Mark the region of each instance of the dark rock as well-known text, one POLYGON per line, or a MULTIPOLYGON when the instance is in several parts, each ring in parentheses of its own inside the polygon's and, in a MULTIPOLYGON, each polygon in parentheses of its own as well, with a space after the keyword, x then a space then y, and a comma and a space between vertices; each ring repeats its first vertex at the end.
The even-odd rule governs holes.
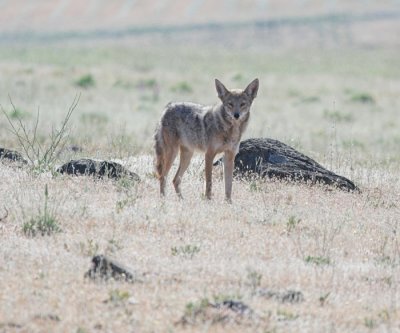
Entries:
POLYGON ((281 303, 299 303, 304 301, 304 297, 302 293, 303 292, 293 290, 281 291, 282 292, 270 290, 265 289, 261 289, 257 292, 258 296, 264 297, 268 299, 273 299, 281 303))
POLYGON ((23 325, 18 323, 12 322, 6 322, 4 323, 0 322, 0 329, 5 329, 4 331, 2 330, 1 332, 7 332, 6 328, 7 329, 8 328, 14 329, 18 328, 18 329, 23 327, 23 325))
MULTIPOLYGON (((235 158, 235 175, 241 177, 245 177, 252 174, 256 174, 262 177, 274 178, 315 183, 318 182, 328 185, 334 186, 343 190, 351 191, 358 190, 353 182, 328 170, 312 159, 302 154, 293 148, 277 140, 266 138, 251 138, 240 143, 239 151, 235 158)), ((222 158, 214 164, 215 165, 222 163, 222 158)))
POLYGON ((248 307, 247 305, 240 301, 228 300, 224 300, 223 302, 212 304, 213 307, 219 309, 228 309, 240 315, 251 315, 253 314, 253 310, 248 307))
POLYGON ((66 163, 58 168, 57 172, 64 174, 64 173, 72 175, 85 175, 96 176, 101 178, 106 177, 114 179, 119 179, 125 177, 129 178, 136 181, 141 181, 138 175, 128 170, 118 163, 110 161, 100 161, 89 159, 80 159, 78 160, 71 160, 70 162, 66 163))
POLYGON ((135 280, 134 276, 129 270, 119 263, 113 260, 102 255, 97 255, 92 258, 92 266, 90 270, 85 273, 84 277, 89 278, 95 280, 108 280, 111 278, 123 281, 134 282, 135 280))
POLYGON ((23 158, 21 154, 15 151, 4 148, 0 148, 0 160, 6 160, 14 162, 20 162, 24 164, 25 164, 29 163, 23 158))

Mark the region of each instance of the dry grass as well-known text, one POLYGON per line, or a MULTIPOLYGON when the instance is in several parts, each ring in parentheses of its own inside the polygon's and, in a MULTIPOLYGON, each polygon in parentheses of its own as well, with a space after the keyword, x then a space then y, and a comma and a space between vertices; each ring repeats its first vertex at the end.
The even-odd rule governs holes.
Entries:
MULTIPOLYGON (((400 67, 397 49, 362 49, 279 51, 261 47, 232 53, 224 49, 153 46, 142 50, 122 44, 111 47, 53 46, 0 48, 0 103, 9 113, 8 92, 26 123, 30 124, 39 104, 41 108, 40 139, 45 141, 52 124, 59 123, 78 90, 84 91, 72 119, 71 143, 83 147, 83 152, 64 151, 58 162, 81 156, 117 159, 142 177, 142 182, 136 185, 88 178, 53 176, 49 173, 34 174, 28 169, 0 164, 0 219, 7 208, 9 215, 0 224, 0 332, 173 332, 190 331, 213 332, 385 332, 400 332, 400 239, 399 107, 400 67), (169 100, 189 100, 206 103, 216 102, 212 78, 219 77, 230 87, 243 86, 258 75, 262 86, 255 104, 246 137, 265 136, 279 139, 301 150, 334 171, 354 180, 363 192, 359 195, 320 187, 261 180, 234 182, 232 205, 224 203, 221 170, 215 169, 214 199, 210 202, 202 199, 204 163, 199 155, 193 162, 183 180, 182 188, 185 200, 179 202, 170 185, 166 201, 159 200, 157 180, 152 176, 151 135, 163 107, 169 100), (213 312, 205 309, 193 326, 178 324, 189 308, 201 307, 203 298, 210 301, 228 299, 240 300, 255 310, 252 318, 236 318, 230 323, 213 323, 213 312), (107 254, 130 267, 141 281, 131 284, 120 282, 96 283, 83 279, 94 253, 107 254), (46 183, 49 191, 48 206, 53 221, 62 230, 48 235, 31 237, 23 232, 25 223, 43 213, 46 183), (257 295, 260 287, 275 291, 296 290, 303 292, 304 301, 297 304, 283 303, 257 295), (89 85, 77 84, 85 77, 93 77, 89 85)), ((18 149, 17 141, 9 134, 4 116, 0 121, 0 146, 18 149)))
POLYGON ((234 182, 234 205, 223 203, 223 186, 220 170, 216 172, 215 197, 210 203, 202 199, 200 192, 203 186, 201 159, 197 159, 189 171, 183 185, 185 200, 180 202, 171 191, 165 202, 158 200, 158 184, 151 175, 151 160, 149 156, 139 156, 125 161, 129 168, 144 176, 143 182, 126 190, 117 183, 80 178, 40 176, 32 177, 26 171, 1 166, 1 200, 10 212, 10 216, 0 224, 2 240, 0 270, 2 297, 0 305, 0 322, 6 332, 17 330, 6 325, 21 325, 21 331, 76 331, 79 327, 86 331, 120 331, 132 327, 142 332, 181 331, 185 328, 175 324, 184 315, 186 304, 206 298, 225 297, 242 300, 254 310, 258 318, 244 323, 211 326, 207 320, 197 323, 195 329, 213 332, 222 331, 325 331, 333 329, 338 331, 397 330, 400 324, 399 301, 399 213, 400 173, 393 171, 391 180, 381 178, 380 170, 367 170, 368 178, 360 176, 363 194, 353 194, 328 190, 324 187, 257 181, 257 187, 245 182, 234 182), (128 265, 143 280, 134 284, 112 282, 105 284, 85 281, 83 275, 90 265, 90 258, 95 252, 110 255, 128 265), (23 235, 22 229, 24 221, 37 213, 44 200, 44 184, 49 184, 49 208, 53 210, 62 232, 50 236, 30 238, 23 235), (279 290, 295 289, 304 293, 305 302, 298 304, 284 304, 252 295, 255 287, 279 290), (133 305, 127 299, 105 303, 113 289, 126 292, 135 300, 133 305), (187 256, 172 249, 189 245, 199 248, 192 255, 187 256), (307 257, 327 259, 328 263, 308 262, 307 257), (260 283, 251 278, 252 271, 261 275, 260 283))

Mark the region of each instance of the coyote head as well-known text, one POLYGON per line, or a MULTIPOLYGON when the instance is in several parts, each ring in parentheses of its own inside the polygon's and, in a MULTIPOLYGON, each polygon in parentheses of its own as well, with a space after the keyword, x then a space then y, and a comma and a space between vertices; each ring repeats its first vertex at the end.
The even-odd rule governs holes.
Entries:
POLYGON ((250 110, 251 103, 257 95, 257 93, 259 86, 259 80, 257 79, 253 80, 244 90, 239 89, 235 89, 229 90, 217 79, 215 79, 216 88, 219 98, 220 98, 227 113, 231 118, 239 121, 247 116, 250 110))

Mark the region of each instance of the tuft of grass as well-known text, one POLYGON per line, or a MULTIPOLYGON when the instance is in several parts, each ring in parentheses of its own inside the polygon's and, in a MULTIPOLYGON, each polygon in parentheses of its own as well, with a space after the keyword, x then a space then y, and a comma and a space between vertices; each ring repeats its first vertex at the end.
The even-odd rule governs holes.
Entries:
POLYGON ((89 239, 85 242, 87 243, 81 242, 79 243, 80 253, 87 256, 91 257, 98 253, 99 247, 100 249, 99 244, 92 239, 89 239))
POLYGON ((42 212, 41 210, 36 217, 32 218, 27 222, 23 226, 23 232, 26 236, 30 237, 34 237, 38 235, 44 236, 53 234, 61 231, 61 228, 58 226, 56 216, 49 210, 48 206, 48 202, 49 196, 47 183, 45 186, 45 190, 44 207, 42 212))
POLYGON ((252 180, 249 185, 250 191, 253 192, 259 192, 263 190, 263 188, 260 182, 261 181, 253 180, 252 180))
POLYGON ((296 218, 293 214, 292 216, 290 216, 286 224, 287 229, 287 233, 289 233, 295 230, 298 225, 300 224, 301 220, 300 218, 296 218))
POLYGON ((153 89, 159 86, 156 79, 152 78, 147 78, 149 79, 142 79, 138 81, 137 86, 138 88, 145 89, 153 89))
POLYGON ((314 264, 319 266, 324 265, 328 265, 332 262, 330 262, 330 258, 326 257, 318 256, 308 256, 303 260, 307 263, 314 264))
POLYGON ((188 322, 194 322, 197 316, 203 312, 210 305, 210 301, 206 298, 204 298, 197 302, 191 302, 187 303, 185 307, 184 316, 188 322))
POLYGON ((282 309, 278 309, 277 312, 278 320, 283 321, 292 321, 298 318, 300 316, 298 315, 293 313, 288 310, 282 309))
POLYGON ((185 81, 182 81, 174 85, 171 89, 173 92, 184 93, 191 93, 193 92, 193 88, 192 87, 189 83, 185 81))
POLYGON ((353 117, 352 114, 348 113, 344 113, 337 111, 324 110, 323 117, 331 121, 340 122, 351 122, 353 121, 353 117))
POLYGON ((182 256, 186 258, 192 259, 194 256, 195 255, 200 252, 200 247, 196 246, 198 245, 193 245, 189 244, 188 245, 176 247, 177 246, 171 247, 171 254, 174 256, 182 256))
POLYGON ((113 87, 125 89, 130 89, 134 87, 133 83, 125 80, 119 79, 117 79, 113 85, 113 87))
POLYGON ((304 103, 315 103, 320 101, 320 98, 317 96, 307 96, 309 97, 305 97, 301 99, 301 102, 304 103))
POLYGON ((250 269, 248 269, 246 280, 245 284, 249 287, 250 287, 252 294, 254 295, 257 289, 258 288, 259 288, 261 284, 262 274, 254 270, 250 269))
POLYGON ((369 328, 370 329, 376 328, 377 327, 377 323, 375 319, 373 318, 371 318, 367 317, 369 318, 364 318, 364 323, 365 327, 369 328))
POLYGON ((130 295, 128 291, 124 291, 117 289, 113 290, 112 289, 109 293, 109 298, 105 301, 108 302, 109 302, 115 305, 118 305, 125 302, 129 299, 130 295))
POLYGON ((375 104, 375 100, 371 94, 363 92, 365 93, 354 93, 350 98, 351 101, 354 102, 369 104, 375 104))
POLYGON ((95 112, 85 112, 87 113, 83 113, 80 118, 83 123, 88 124, 102 125, 107 123, 109 119, 108 119, 107 115, 95 112))
POLYGON ((75 85, 79 87, 87 89, 95 86, 95 81, 92 75, 91 74, 88 74, 81 76, 79 79, 75 81, 75 85))

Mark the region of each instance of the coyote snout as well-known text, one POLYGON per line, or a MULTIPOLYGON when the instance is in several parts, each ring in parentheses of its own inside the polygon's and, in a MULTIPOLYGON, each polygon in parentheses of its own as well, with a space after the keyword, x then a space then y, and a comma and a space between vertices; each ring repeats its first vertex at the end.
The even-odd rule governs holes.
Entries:
POLYGON ((224 151, 224 165, 225 197, 229 202, 231 198, 234 159, 237 154, 241 137, 249 121, 251 104, 256 96, 259 86, 258 79, 253 80, 244 90, 236 89, 229 90, 216 78, 215 83, 218 96, 222 102, 214 106, 208 106, 191 103, 171 103, 167 105, 162 116, 155 133, 156 170, 160 183, 160 195, 165 195, 166 178, 179 149, 180 153, 180 164, 173 181, 176 193, 182 198, 180 186, 182 177, 190 163, 194 150, 199 150, 205 152, 205 163, 206 185, 205 196, 210 200, 212 191, 212 168, 215 155, 224 151))

